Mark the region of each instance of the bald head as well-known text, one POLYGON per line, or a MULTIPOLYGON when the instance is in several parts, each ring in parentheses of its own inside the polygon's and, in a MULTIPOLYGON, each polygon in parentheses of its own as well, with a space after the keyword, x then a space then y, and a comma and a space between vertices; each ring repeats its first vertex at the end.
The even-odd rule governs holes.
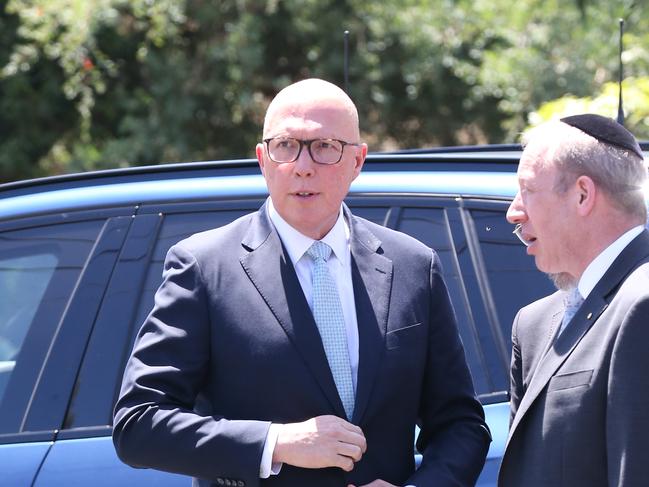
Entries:
POLYGON ((267 110, 264 122, 263 135, 264 139, 283 135, 282 130, 293 121, 316 120, 322 120, 321 114, 327 114, 326 120, 332 120, 331 126, 320 127, 325 131, 330 133, 327 137, 340 139, 350 142, 359 142, 360 138, 358 112, 353 102, 345 92, 334 84, 320 79, 312 78, 292 84, 280 91, 271 102, 267 110))
POLYGON ((264 121, 263 140, 256 147, 256 156, 267 184, 273 205, 279 215, 297 231, 313 239, 319 240, 329 232, 337 220, 341 210, 341 205, 353 181, 361 171, 367 152, 367 145, 360 142, 357 110, 349 97, 337 86, 319 79, 308 79, 291 85, 280 91, 270 104, 264 121), (279 158, 272 159, 271 151, 279 158))

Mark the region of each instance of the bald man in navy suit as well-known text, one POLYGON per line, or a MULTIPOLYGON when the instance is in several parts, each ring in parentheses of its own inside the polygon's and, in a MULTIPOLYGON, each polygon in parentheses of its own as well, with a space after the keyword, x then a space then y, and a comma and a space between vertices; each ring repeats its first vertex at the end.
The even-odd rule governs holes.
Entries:
POLYGON ((265 118, 264 139, 255 150, 271 196, 260 210, 223 227, 195 235, 171 247, 166 259, 163 282, 156 295, 154 307, 140 331, 126 369, 114 420, 114 442, 120 458, 132 465, 192 475, 196 485, 327 487, 332 486, 473 486, 483 465, 490 439, 480 404, 476 399, 436 253, 416 240, 354 216, 342 202, 364 162, 368 147, 360 141, 357 110, 345 92, 325 81, 310 79, 288 86, 272 101, 265 118), (417 444, 424 457, 420 468, 415 471, 413 437, 416 423, 421 429, 417 444), (310 254, 315 247, 331 252, 324 264, 310 254))

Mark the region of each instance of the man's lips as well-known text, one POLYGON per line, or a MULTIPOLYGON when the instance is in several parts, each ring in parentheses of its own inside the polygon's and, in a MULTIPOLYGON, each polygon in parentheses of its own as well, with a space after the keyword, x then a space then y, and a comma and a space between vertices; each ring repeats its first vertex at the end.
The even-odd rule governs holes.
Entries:
POLYGON ((295 196, 302 198, 306 198, 316 196, 320 193, 318 193, 313 191, 305 190, 303 191, 298 191, 291 193, 294 197, 295 196))

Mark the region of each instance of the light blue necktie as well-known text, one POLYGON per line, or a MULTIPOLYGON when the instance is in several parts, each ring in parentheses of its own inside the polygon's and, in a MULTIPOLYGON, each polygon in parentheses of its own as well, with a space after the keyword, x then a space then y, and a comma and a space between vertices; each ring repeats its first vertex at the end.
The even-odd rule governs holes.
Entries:
POLYGON ((564 301, 565 309, 563 317, 559 334, 561 334, 567 325, 572 319, 579 309, 584 301, 577 287, 568 292, 564 295, 564 301))
POLYGON ((331 254, 332 250, 327 244, 316 240, 306 252, 314 262, 314 266, 312 278, 313 294, 313 315, 319 331, 331 372, 348 419, 351 419, 354 407, 354 394, 352 377, 344 318, 338 290, 335 282, 328 270, 327 261, 331 254))

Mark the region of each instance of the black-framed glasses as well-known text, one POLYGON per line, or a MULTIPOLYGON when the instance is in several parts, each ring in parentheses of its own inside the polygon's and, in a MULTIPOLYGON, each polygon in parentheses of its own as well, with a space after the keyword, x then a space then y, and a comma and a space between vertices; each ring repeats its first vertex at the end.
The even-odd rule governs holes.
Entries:
POLYGON ((318 164, 329 165, 337 164, 341 160, 345 146, 358 146, 361 144, 355 143, 351 143, 337 139, 323 138, 304 140, 286 137, 276 137, 262 140, 266 145, 270 159, 277 163, 291 163, 296 161, 299 157, 303 146, 307 146, 311 159, 318 164))

